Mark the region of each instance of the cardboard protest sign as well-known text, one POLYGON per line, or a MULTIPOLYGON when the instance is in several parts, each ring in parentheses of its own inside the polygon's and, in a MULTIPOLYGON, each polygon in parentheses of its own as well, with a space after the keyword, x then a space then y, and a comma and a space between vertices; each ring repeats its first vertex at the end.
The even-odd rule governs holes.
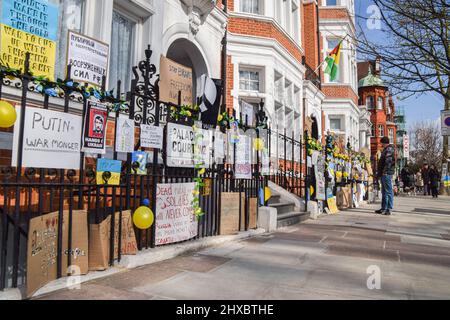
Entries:
POLYGON ((135 143, 134 129, 135 124, 133 119, 122 117, 115 118, 117 122, 116 131, 116 151, 124 153, 131 153, 134 151, 135 143))
POLYGON ((106 154, 105 143, 106 129, 108 113, 106 105, 88 100, 84 124, 82 146, 82 151, 95 154, 106 154))
MULTIPOLYGON (((67 169, 79 170, 80 162, 82 117, 76 115, 38 108, 26 107, 23 141, 22 165, 25 167, 44 168, 67 169)), ((20 124, 14 125, 13 149, 12 166, 17 166, 17 159, 20 129, 20 124)), ((20 120, 21 108, 17 106, 16 110, 18 119, 20 120)))
POLYGON ((62 270, 63 274, 72 274, 77 275, 77 271, 80 274, 88 274, 88 249, 89 245, 88 240, 88 228, 87 211, 83 210, 74 210, 72 213, 72 233, 71 249, 69 253, 69 222, 70 220, 69 211, 63 211, 63 245, 62 250, 63 254, 62 261, 62 270), (68 256, 71 255, 71 269, 68 268, 68 256))
POLYGON ((328 208, 331 214, 335 214, 339 213, 339 211, 337 207, 336 201, 336 197, 331 197, 327 199, 328 208))
POLYGON ((223 192, 225 193, 221 193, 221 202, 220 229, 219 231, 220 235, 233 235, 238 233, 239 229, 239 225, 240 209, 239 207, 240 197, 239 193, 227 193, 223 192))
POLYGON ((163 133, 163 127, 146 125, 141 123, 141 127, 140 136, 141 147, 148 148, 162 149, 163 147, 164 134, 163 133))
POLYGON ((67 57, 67 65, 71 65, 71 74, 68 76, 75 81, 85 83, 89 83, 96 86, 101 86, 103 77, 106 77, 107 73, 108 63, 109 45, 94 39, 69 30, 68 34, 67 57))
POLYGON ((120 181, 122 162, 117 160, 113 160, 101 158, 97 160, 97 164, 96 181, 98 185, 105 185, 103 184, 112 185, 120 185, 120 181), (108 180, 104 179, 103 174, 108 171, 111 175, 108 180))
POLYGON ((24 1, 18 0, 2 0, 1 14, 0 35, 1 41, 0 54, 2 58, 2 64, 5 64, 14 69, 24 69, 25 53, 30 52, 30 70, 34 76, 43 76, 52 80, 54 79, 55 70, 56 42, 58 37, 59 13, 59 6, 43 0, 24 1))
POLYGON ((184 241, 196 237, 198 233, 198 223, 192 206, 193 194, 195 187, 195 183, 177 183, 173 184, 157 184, 157 191, 156 218, 155 220, 156 236, 156 245, 162 245, 184 241))
POLYGON ((258 199, 256 198, 250 198, 248 199, 249 203, 249 229, 256 229, 257 227, 257 212, 258 202, 257 204, 258 199))
POLYGON ((160 101, 168 103, 178 104, 178 99, 179 91, 181 91, 181 105, 192 105, 193 101, 193 80, 192 69, 177 63, 161 55, 160 62, 160 81, 159 85, 160 89, 160 101))
MULTIPOLYGON (((90 227, 89 250, 89 270, 96 271, 101 271, 109 268, 110 252, 111 226, 111 214, 104 221, 99 224, 91 224, 90 227)), ((135 255, 137 252, 137 244, 132 220, 131 211, 122 211, 121 249, 120 251, 122 255, 135 255)), ((118 259, 119 245, 119 229, 120 213, 116 211, 114 218, 114 259, 118 259)))
POLYGON ((342 187, 340 191, 337 191, 336 202, 337 202, 337 206, 339 209, 343 209, 350 208, 352 203, 351 188, 347 187, 342 187))
POLYGON ((30 221, 28 233, 27 268, 27 296, 29 297, 35 293, 41 287, 57 278, 58 226, 59 216, 58 212, 55 212, 31 219, 30 221))

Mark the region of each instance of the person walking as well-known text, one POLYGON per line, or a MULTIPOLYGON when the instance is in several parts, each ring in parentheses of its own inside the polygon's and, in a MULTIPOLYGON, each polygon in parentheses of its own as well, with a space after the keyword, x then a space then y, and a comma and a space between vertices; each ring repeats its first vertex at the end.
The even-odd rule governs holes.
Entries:
POLYGON ((438 198, 438 192, 440 179, 440 175, 435 166, 433 165, 431 165, 429 172, 430 185, 432 197, 434 198, 438 198))
POLYGON ((401 174, 400 174, 403 185, 403 191, 404 193, 409 195, 413 186, 413 181, 411 178, 412 170, 409 164, 409 163, 405 165, 405 167, 401 170, 401 174))
POLYGON ((389 137, 382 137, 381 142, 383 149, 378 164, 377 177, 381 180, 382 190, 382 208, 374 212, 380 214, 391 215, 391 211, 393 210, 393 206, 394 198, 392 182, 393 176, 395 172, 395 148, 390 142, 389 137))
POLYGON ((421 172, 423 181, 424 183, 424 195, 430 195, 431 193, 430 185, 429 172, 429 168, 427 163, 425 163, 423 167, 421 172))
POLYGON ((416 174, 416 191, 420 193, 423 192, 424 183, 423 180, 421 171, 418 171, 416 174))

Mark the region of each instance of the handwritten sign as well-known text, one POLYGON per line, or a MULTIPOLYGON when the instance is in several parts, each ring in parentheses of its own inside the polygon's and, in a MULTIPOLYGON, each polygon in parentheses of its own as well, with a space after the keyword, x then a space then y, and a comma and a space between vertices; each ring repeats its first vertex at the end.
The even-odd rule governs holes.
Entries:
POLYGON ((95 154, 106 154, 105 145, 105 140, 107 120, 108 114, 106 105, 99 103, 94 102, 89 100, 88 102, 84 124, 83 135, 83 140, 82 151, 95 154))
POLYGON ((25 56, 28 51, 30 54, 30 71, 37 76, 43 76, 53 80, 55 71, 56 43, 58 32, 58 17, 59 7, 46 1, 38 0, 29 1, 17 0, 4 0, 2 3, 2 20, 0 26, 0 32, 1 44, 0 55, 3 62, 13 68, 20 69, 24 69, 25 56))
POLYGON ((97 169, 96 180, 98 185, 104 185, 102 184, 113 185, 120 185, 120 179, 122 162, 117 160, 103 159, 97 159, 97 169), (105 172, 110 172, 111 176, 106 182, 103 176, 105 172))
POLYGON ((164 134, 163 133, 163 127, 154 126, 142 124, 141 125, 140 137, 141 141, 141 146, 145 148, 149 148, 162 149, 163 145, 164 134))
POLYGON ((243 135, 241 135, 236 146, 236 150, 235 179, 252 179, 251 151, 251 138, 243 135))
POLYGON ((178 104, 178 99, 179 91, 181 91, 181 104, 187 105, 191 105, 193 101, 193 80, 192 69, 177 63, 161 55, 160 64, 160 100, 164 102, 178 104))
MULTIPOLYGON (((67 169, 79 170, 80 162, 81 136, 82 119, 81 116, 38 108, 27 107, 25 117, 23 143, 23 167, 67 169)), ((20 126, 18 124, 14 126, 13 153, 12 166, 17 166, 17 156, 20 126)), ((20 120, 21 107, 15 109, 20 120)))
POLYGON ((122 117, 116 119, 117 123, 116 142, 116 151, 124 153, 132 153, 134 150, 135 139, 134 132, 134 120, 122 117))
POLYGON ((194 214, 192 205, 193 197, 193 192, 195 188, 195 183, 179 183, 175 184, 158 184, 157 189, 156 222, 156 244, 161 245, 183 241, 193 238, 198 235, 198 222, 194 214))
POLYGON ((69 275, 78 273, 83 274, 88 274, 88 235, 87 210, 72 210, 72 231, 70 250, 69 249, 69 211, 65 210, 63 213, 63 245, 62 272, 69 275), (68 258, 69 254, 71 258, 71 266, 68 266, 68 258))
POLYGON ((103 76, 107 76, 108 61, 109 45, 86 36, 77 33, 73 31, 69 31, 68 36, 67 59, 67 65, 71 65, 71 71, 70 78, 79 82, 89 83, 98 86, 102 85, 103 76))
POLYGON ((332 198, 328 198, 327 201, 328 208, 331 214, 338 214, 339 212, 338 207, 337 209, 336 197, 330 197, 332 198))

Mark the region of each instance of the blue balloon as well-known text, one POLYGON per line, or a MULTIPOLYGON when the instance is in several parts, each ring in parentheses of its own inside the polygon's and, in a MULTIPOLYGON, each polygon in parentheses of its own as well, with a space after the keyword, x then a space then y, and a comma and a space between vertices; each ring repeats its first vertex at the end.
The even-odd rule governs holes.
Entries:
POLYGON ((150 205, 150 200, 148 199, 144 199, 143 201, 143 205, 149 207, 150 205))

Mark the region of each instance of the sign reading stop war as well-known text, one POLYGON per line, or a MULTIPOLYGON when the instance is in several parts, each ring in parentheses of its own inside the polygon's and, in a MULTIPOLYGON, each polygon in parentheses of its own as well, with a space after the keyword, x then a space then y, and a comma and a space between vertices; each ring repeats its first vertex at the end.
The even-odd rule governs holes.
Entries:
POLYGON ((156 220, 155 219, 156 229, 156 245, 161 245, 188 240, 197 236, 198 232, 198 222, 194 214, 194 210, 192 206, 193 194, 195 187, 195 183, 178 183, 174 184, 158 184, 157 189, 156 220))
MULTIPOLYGON (((81 116, 38 108, 27 107, 25 117, 23 141, 22 165, 25 167, 67 169, 78 170, 80 165, 81 133, 82 121, 81 116)), ((18 122, 14 127, 14 132, 13 153, 12 166, 17 166, 17 158, 19 142, 19 126, 18 122)), ((20 119, 21 108, 16 108, 18 115, 18 119, 20 119)))
POLYGON ((193 101, 193 82, 192 69, 177 63, 161 55, 160 64, 160 100, 164 102, 178 104, 178 94, 181 90, 181 105, 191 105, 193 101))

